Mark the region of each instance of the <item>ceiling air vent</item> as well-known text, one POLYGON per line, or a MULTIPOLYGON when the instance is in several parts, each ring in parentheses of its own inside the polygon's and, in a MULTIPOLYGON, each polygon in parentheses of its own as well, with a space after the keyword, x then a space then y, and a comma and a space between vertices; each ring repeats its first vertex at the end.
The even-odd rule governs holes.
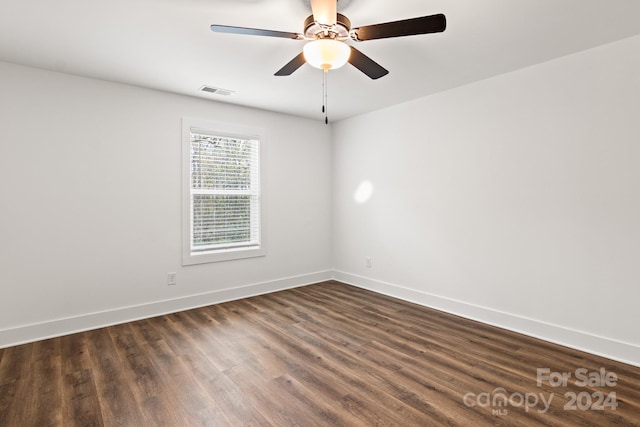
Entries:
POLYGON ((200 88, 201 91, 209 93, 223 96, 227 96, 231 95, 234 91, 229 90, 205 85, 200 88))

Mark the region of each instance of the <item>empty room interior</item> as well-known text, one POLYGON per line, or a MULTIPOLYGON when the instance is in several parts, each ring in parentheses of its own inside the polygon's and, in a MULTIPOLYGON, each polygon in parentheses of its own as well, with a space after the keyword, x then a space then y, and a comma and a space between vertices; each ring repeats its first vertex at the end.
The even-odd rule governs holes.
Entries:
POLYGON ((452 2, 441 0, 136 0, 0 0, 0 426, 441 426, 632 426, 640 423, 640 2, 633 0, 463 0, 452 2))

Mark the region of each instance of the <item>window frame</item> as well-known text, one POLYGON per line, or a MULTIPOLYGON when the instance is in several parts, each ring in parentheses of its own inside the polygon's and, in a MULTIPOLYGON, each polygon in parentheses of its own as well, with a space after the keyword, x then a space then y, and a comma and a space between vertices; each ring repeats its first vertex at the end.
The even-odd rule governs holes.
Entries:
POLYGON ((187 117, 183 117, 182 122, 182 260, 183 266, 265 256, 266 252, 265 228, 265 198, 262 190, 265 185, 265 169, 266 135, 265 129, 208 120, 187 117), (200 130, 213 135, 232 138, 254 140, 258 140, 258 173, 259 179, 258 190, 258 200, 259 212, 257 216, 258 224, 258 245, 252 246, 223 248, 200 252, 192 252, 191 247, 193 230, 192 225, 191 158, 191 130, 200 130))

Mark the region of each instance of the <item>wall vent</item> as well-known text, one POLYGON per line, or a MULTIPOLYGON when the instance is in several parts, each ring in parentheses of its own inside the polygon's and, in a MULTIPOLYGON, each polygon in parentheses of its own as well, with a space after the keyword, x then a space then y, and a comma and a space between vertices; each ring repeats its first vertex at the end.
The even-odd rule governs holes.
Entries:
POLYGON ((207 85, 200 87, 200 91, 223 96, 227 96, 231 95, 234 91, 229 90, 215 87, 211 86, 205 86, 207 85))

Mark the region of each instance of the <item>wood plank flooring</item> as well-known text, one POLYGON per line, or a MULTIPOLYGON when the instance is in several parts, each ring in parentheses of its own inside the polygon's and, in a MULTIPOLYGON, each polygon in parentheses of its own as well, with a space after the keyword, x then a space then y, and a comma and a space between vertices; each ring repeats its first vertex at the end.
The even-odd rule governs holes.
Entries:
POLYGON ((0 426, 461 426, 640 426, 640 369, 338 283, 327 282, 318 284, 0 350, 0 426), (596 383, 602 369, 617 376, 616 385, 596 383), (553 386, 552 381, 565 372, 572 374, 565 385, 553 386), (537 384, 537 368, 549 368, 549 377, 537 384), (591 383, 581 387, 581 373, 589 378, 591 383))

